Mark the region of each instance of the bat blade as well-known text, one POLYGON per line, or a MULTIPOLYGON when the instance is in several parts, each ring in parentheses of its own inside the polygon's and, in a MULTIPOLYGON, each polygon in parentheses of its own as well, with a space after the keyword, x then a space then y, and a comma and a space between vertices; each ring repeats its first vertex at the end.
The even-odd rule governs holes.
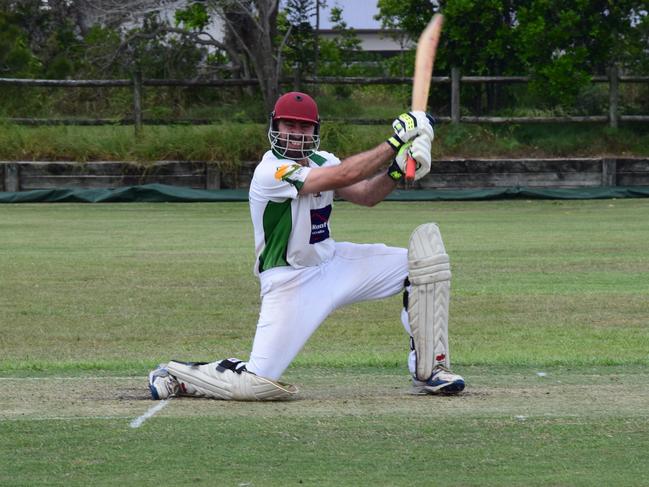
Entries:
POLYGON ((435 14, 420 36, 417 47, 413 80, 412 99, 412 110, 426 110, 428 98, 435 57, 443 23, 443 16, 440 14, 435 14))
MULTIPOLYGON (((426 111, 435 57, 443 23, 443 16, 440 14, 435 14, 419 37, 416 54, 413 80, 412 99, 412 111, 426 111)), ((416 162, 412 157, 408 157, 405 176, 407 181, 413 181, 415 176, 416 162)))

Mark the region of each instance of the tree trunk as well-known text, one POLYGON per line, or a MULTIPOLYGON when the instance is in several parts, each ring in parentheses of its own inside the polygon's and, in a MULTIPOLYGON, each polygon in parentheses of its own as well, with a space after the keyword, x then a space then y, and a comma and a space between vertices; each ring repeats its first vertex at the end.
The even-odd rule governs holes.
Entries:
POLYGON ((259 22, 261 26, 258 39, 259 41, 259 48, 253 50, 255 67, 260 79, 263 100, 267 113, 271 112, 279 95, 279 82, 281 67, 279 60, 279 53, 275 52, 274 40, 276 33, 276 24, 278 9, 278 2, 271 0, 257 0, 256 2, 259 13, 259 22))
POLYGON ((278 0, 250 0, 226 3, 227 7, 222 7, 219 12, 241 47, 247 56, 259 82, 259 86, 266 111, 271 112, 279 93, 279 84, 281 65, 274 41, 276 33, 276 24, 278 9, 278 0))

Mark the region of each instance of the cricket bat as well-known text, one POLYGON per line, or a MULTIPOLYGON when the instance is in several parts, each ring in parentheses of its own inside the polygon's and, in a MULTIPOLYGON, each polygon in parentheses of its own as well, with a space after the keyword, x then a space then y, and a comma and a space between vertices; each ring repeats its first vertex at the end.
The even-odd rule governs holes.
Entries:
MULTIPOLYGON (((412 111, 426 111, 429 92, 435 57, 443 22, 443 16, 440 14, 435 14, 422 33, 419 38, 417 46, 413 80, 412 101, 412 111)), ((415 177, 416 167, 416 162, 409 154, 406 166, 406 172, 405 177, 406 181, 413 181, 415 177)))

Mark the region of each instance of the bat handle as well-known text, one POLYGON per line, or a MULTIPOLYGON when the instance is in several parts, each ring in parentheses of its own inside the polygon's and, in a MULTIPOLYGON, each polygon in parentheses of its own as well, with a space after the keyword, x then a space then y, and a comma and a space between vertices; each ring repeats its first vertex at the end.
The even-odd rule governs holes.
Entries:
POLYGON ((406 164, 406 170, 405 177, 406 181, 410 182, 414 181, 415 177, 416 167, 416 162, 414 158, 409 154, 408 153, 406 164))

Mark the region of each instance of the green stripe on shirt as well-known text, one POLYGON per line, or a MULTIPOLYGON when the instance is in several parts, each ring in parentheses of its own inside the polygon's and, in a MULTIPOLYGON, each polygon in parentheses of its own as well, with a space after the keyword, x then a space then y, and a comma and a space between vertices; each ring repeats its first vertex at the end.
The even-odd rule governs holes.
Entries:
POLYGON ((263 225, 265 246, 259 258, 259 273, 274 267, 288 266, 287 257, 287 251, 289 239, 292 229, 292 224, 291 199, 288 199, 280 203, 269 201, 264 209, 263 218, 263 225))

